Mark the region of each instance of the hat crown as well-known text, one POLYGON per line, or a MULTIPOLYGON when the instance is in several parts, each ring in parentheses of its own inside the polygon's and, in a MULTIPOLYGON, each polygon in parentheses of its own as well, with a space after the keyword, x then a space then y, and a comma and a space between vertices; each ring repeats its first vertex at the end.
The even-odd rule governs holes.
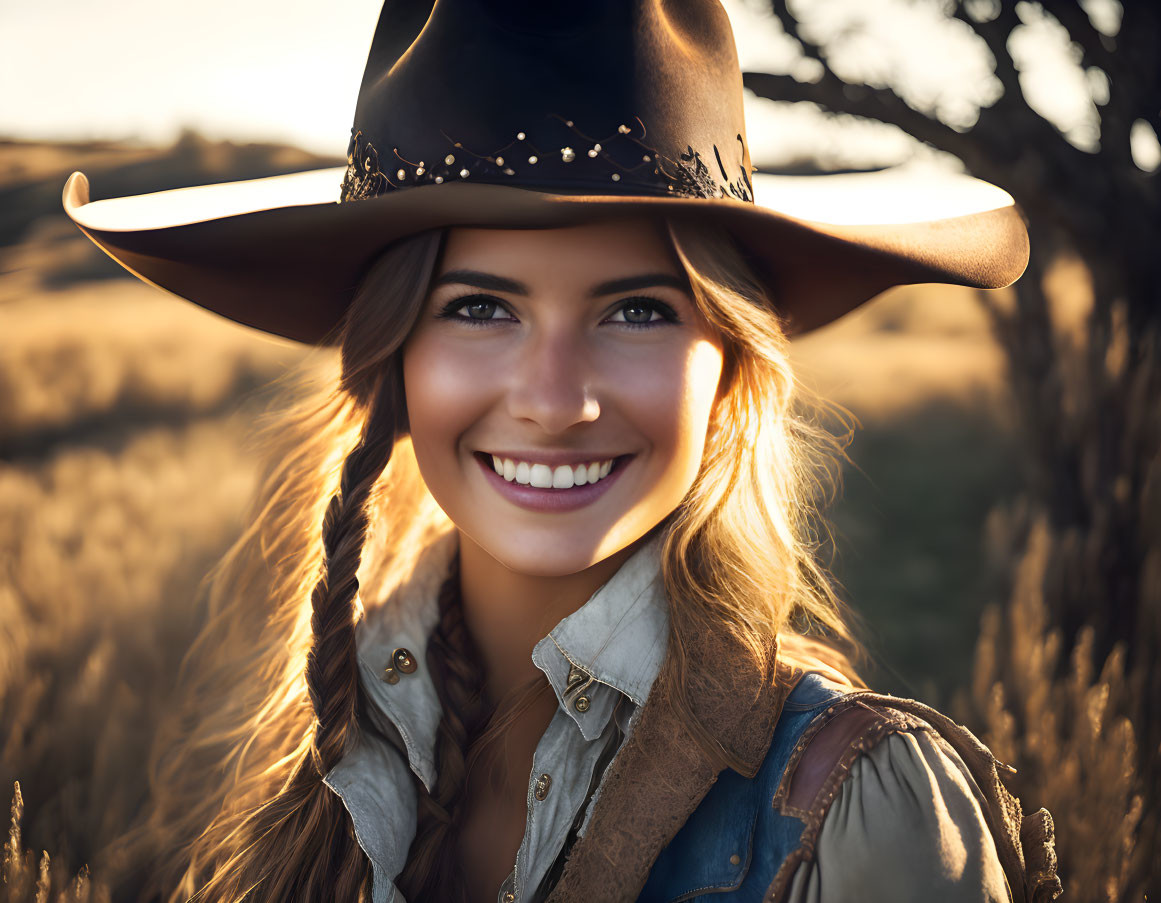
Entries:
POLYGON ((484 0, 436 0, 430 6, 387 2, 381 12, 357 103, 343 200, 361 199, 398 189, 455 180, 499 182, 521 187, 609 194, 666 194, 752 200, 743 113, 741 74, 728 18, 718 0, 592 0, 582 5, 484 0))

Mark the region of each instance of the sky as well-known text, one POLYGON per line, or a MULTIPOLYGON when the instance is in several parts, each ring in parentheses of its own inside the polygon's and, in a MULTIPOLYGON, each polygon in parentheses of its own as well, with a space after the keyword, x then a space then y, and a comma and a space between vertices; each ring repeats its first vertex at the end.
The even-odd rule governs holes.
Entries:
MULTIPOLYGON (((169 142, 186 126, 212 138, 285 142, 334 157, 345 154, 359 81, 382 0, 203 0, 193 3, 123 0, 99 4, 86 0, 56 0, 50 3, 0 0, 0 136, 57 140, 100 138, 169 142)), ((981 104, 990 103, 998 93, 987 54, 962 23, 947 23, 936 0, 818 0, 810 4, 797 3, 810 34, 834 39, 836 65, 844 76, 897 84, 908 101, 955 124, 970 126, 981 104)), ((748 135, 755 161, 811 155, 832 166, 900 162, 924 151, 896 130, 847 119, 834 122, 809 105, 774 104, 751 97, 747 107, 748 135)), ((1056 24, 1040 17, 1014 37, 1011 47, 1025 70, 1024 89, 1035 106, 1059 124, 1079 147, 1095 147, 1098 85, 1076 65, 1056 24)), ((762 0, 727 0, 742 67, 812 76, 811 66, 762 10, 762 0)), ((1116 0, 1089 0, 1089 5, 1107 13, 1116 0)))

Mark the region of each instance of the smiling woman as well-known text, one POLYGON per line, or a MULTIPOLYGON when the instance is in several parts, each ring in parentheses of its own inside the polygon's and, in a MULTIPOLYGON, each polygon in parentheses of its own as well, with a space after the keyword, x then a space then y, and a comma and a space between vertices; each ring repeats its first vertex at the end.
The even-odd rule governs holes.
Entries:
POLYGON ((250 525, 212 577, 211 618, 186 658, 182 696, 155 745, 150 818, 137 836, 157 856, 156 891, 171 901, 316 900, 386 903, 744 900, 844 903, 918 899, 1043 901, 1057 890, 1048 813, 1025 817, 998 777, 1003 768, 971 734, 922 703, 871 694, 855 672, 861 650, 815 553, 812 501, 835 446, 799 401, 787 353, 790 337, 831 321, 891 285, 940 280, 992 288, 1017 278, 1027 256, 1026 232, 1010 202, 930 223, 818 223, 754 204, 733 38, 716 0, 598 0, 582 5, 443 1, 385 4, 361 91, 339 202, 303 203, 266 184, 264 207, 240 207, 229 185, 153 197, 140 224, 104 215, 135 204, 89 200, 79 173, 65 186, 65 207, 90 238, 139 276, 244 323, 307 343, 338 345, 339 373, 274 424, 269 469, 250 525))
POLYGON ((404 348, 403 365, 412 439, 426 486, 473 547, 462 551, 465 577, 480 585, 493 585, 496 567, 530 574, 577 573, 602 563, 593 589, 614 572, 633 545, 677 506, 697 476, 722 365, 721 342, 698 309, 680 265, 664 236, 649 221, 625 221, 542 231, 452 230, 428 305, 404 348))

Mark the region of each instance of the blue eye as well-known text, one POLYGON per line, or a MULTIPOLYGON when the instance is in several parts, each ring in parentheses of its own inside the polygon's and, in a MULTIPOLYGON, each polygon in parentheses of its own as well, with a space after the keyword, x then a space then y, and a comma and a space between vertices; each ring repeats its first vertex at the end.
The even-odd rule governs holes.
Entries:
POLYGON ((483 295, 473 294, 454 299, 443 306, 438 315, 441 318, 467 322, 473 325, 483 325, 488 323, 514 319, 510 316, 503 316, 507 311, 498 299, 483 295))
POLYGON ((651 328, 666 322, 672 323, 679 322, 679 318, 673 308, 657 299, 645 297, 636 297, 625 300, 613 315, 609 318, 609 322, 614 322, 636 328, 651 328))

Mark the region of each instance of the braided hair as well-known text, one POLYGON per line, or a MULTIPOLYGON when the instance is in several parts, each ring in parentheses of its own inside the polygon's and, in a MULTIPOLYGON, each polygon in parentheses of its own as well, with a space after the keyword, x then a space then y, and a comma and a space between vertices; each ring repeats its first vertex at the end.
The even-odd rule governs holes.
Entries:
MULTIPOLYGON (((396 440, 395 404, 381 397, 370 415, 359 443, 344 461, 339 488, 328 504, 323 522, 324 568, 311 596, 312 646, 307 657, 306 682, 316 724, 311 746, 311 759, 318 777, 323 778, 348 750, 355 722, 359 690, 355 641, 355 601, 359 586, 357 576, 368 525, 368 502, 372 488, 389 460, 396 440)), ((389 396, 390 392, 381 390, 380 396, 389 396)))
POLYGON ((476 774, 493 775, 498 741, 503 738, 514 721, 552 687, 544 676, 540 674, 495 704, 487 695, 483 660, 466 624, 460 590, 459 558, 457 554, 439 595, 439 617, 427 644, 427 664, 443 709, 436 736, 437 778, 433 792, 429 793, 423 783, 414 777, 418 799, 417 828, 405 867, 395 882, 408 900, 465 903, 470 899, 459 840, 464 823, 468 778, 476 774))
POLYGON ((433 793, 421 792, 418 797, 418 824, 406 866, 396 882, 407 899, 460 902, 463 880, 458 861, 449 862, 450 868, 437 868, 437 862, 442 851, 455 848, 462 819, 461 801, 466 787, 468 749, 472 739, 479 735, 490 714, 484 695, 484 670, 479 652, 466 626, 459 591, 459 558, 457 554, 439 595, 439 619, 429 639, 427 650, 427 664, 443 708, 436 739, 438 773, 433 793))
POLYGON ((339 487, 327 506, 323 524, 324 562, 311 596, 312 645, 307 657, 306 685, 315 720, 307 753, 298 760, 280 792, 251 812, 237 829, 252 839, 250 845, 236 854, 199 889, 199 900, 369 900, 370 866, 354 836, 353 827, 341 800, 322 780, 341 759, 355 739, 359 691, 355 642, 355 601, 358 590, 357 574, 368 521, 367 504, 371 490, 389 460, 395 437, 393 406, 388 392, 381 392, 356 446, 343 463, 339 487), (300 854, 289 860, 279 853, 292 847, 300 854))
POLYGON ((220 811, 202 835, 191 842, 188 866, 173 897, 215 901, 264 900, 370 900, 371 867, 354 834, 354 827, 340 797, 323 781, 357 740, 361 696, 356 651, 358 580, 375 488, 407 428, 400 350, 420 311, 442 246, 442 232, 414 235, 387 249, 364 278, 342 324, 340 394, 363 415, 358 441, 343 460, 337 487, 326 506, 322 521, 322 557, 310 597, 310 644, 306 654, 305 682, 312 718, 296 750, 264 773, 270 792, 259 798, 252 787, 227 797, 220 811))

